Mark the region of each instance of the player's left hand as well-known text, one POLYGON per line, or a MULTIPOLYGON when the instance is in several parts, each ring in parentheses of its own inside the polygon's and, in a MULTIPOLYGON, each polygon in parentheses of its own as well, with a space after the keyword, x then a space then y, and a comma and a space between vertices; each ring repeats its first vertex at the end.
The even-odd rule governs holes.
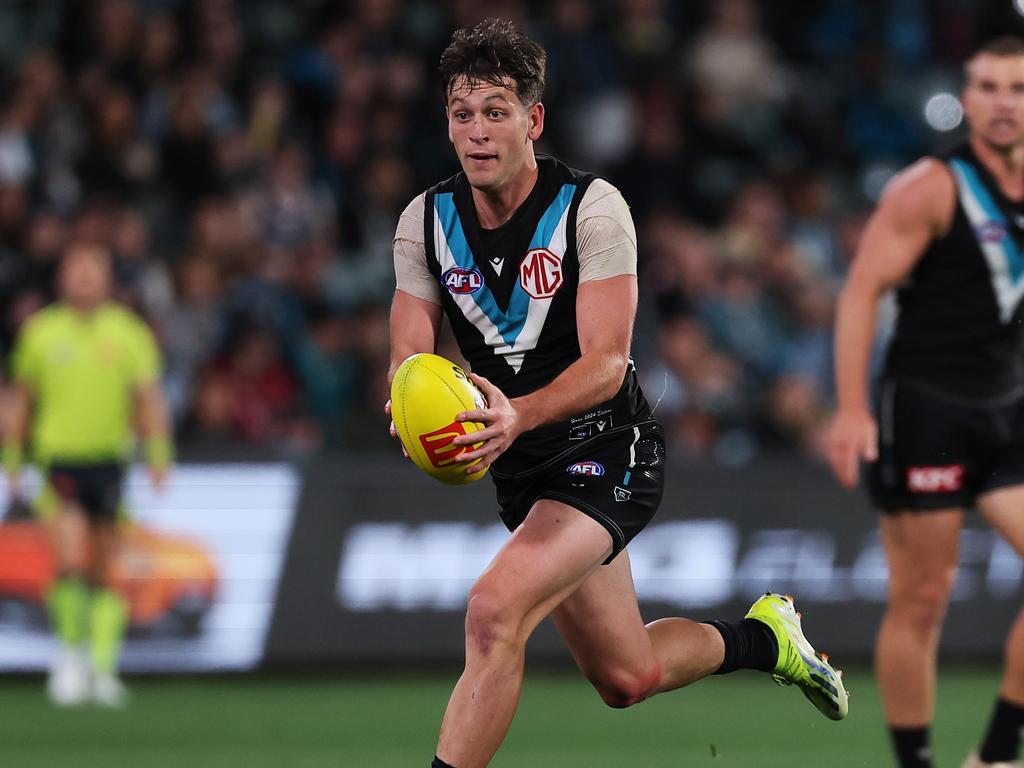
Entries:
MULTIPOLYGON (((389 433, 391 437, 399 441, 404 459, 410 458, 408 453, 404 445, 401 441, 393 420, 390 420, 389 433)), ((392 415, 391 399, 386 402, 384 410, 386 416, 390 419, 392 415)))
POLYGON ((466 451, 459 455, 456 460, 462 463, 481 461, 467 468, 466 472, 472 474, 488 467, 503 453, 508 449, 523 430, 522 420, 513 403, 493 384, 485 378, 476 374, 470 373, 470 379, 482 391, 488 407, 459 413, 455 420, 461 422, 467 421, 480 422, 486 426, 481 430, 456 437, 452 443, 459 445, 471 445, 482 442, 478 448, 466 451))
POLYGON ((150 482, 153 489, 159 492, 163 490, 166 485, 170 470, 168 466, 149 466, 149 472, 150 482))

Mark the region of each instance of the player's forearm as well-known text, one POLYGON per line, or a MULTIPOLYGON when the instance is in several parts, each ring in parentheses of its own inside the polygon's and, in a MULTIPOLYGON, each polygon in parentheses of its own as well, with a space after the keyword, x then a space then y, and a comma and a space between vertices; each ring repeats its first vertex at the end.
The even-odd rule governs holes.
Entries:
POLYGON ((9 476, 16 476, 20 470, 24 461, 24 448, 27 437, 31 412, 31 397, 29 391, 23 386, 15 385, 11 394, 11 400, 6 429, 4 434, 1 459, 4 469, 9 476))
POLYGON ((390 385, 398 368, 405 359, 416 353, 431 352, 435 351, 440 323, 441 311, 440 306, 412 296, 400 290, 396 290, 389 321, 390 343, 391 348, 388 375, 388 381, 390 385))
POLYGON ((878 292, 867 286, 851 283, 843 289, 838 302, 834 348, 837 404, 839 410, 868 410, 867 384, 870 359, 875 333, 875 317, 878 299, 878 292))
POLYGON ((23 445, 27 437, 31 406, 29 391, 22 386, 16 385, 12 389, 7 427, 4 438, 5 443, 15 443, 23 445))
POLYGON ((144 439, 157 438, 168 438, 170 434, 170 423, 169 410, 162 392, 158 384, 152 384, 143 391, 140 404, 140 414, 139 423, 141 435, 144 439))
POLYGON ((550 423, 565 420, 612 398, 621 387, 628 363, 628 355, 617 351, 602 351, 594 350, 583 355, 545 387, 512 401, 526 431, 550 423))
POLYGON ((150 467, 165 468, 172 463, 174 452, 171 437, 171 430, 169 409, 158 382, 142 387, 138 394, 138 429, 143 442, 145 460, 150 467))

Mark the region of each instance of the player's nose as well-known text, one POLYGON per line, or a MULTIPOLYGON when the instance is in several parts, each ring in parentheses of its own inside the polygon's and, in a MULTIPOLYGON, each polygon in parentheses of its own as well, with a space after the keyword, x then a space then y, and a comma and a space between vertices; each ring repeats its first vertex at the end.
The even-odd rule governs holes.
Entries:
POLYGON ((489 139, 486 128, 485 122, 482 119, 478 118, 472 122, 469 134, 470 139, 477 142, 486 141, 489 139))

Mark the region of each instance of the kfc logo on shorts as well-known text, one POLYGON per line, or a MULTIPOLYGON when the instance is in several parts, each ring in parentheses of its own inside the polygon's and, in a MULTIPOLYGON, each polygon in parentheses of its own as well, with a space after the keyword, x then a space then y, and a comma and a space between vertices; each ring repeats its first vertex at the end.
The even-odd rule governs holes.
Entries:
POLYGON ((572 465, 567 468, 568 475, 577 475, 602 476, 605 472, 603 465, 597 462, 591 461, 583 461, 572 465))
POLYGON ((453 294, 461 295, 476 293, 483 285, 483 276, 478 270, 455 267, 446 271, 442 276, 442 281, 446 288, 453 294))
POLYGON ((555 294, 562 284, 563 280, 561 262, 561 258, 545 248, 537 248, 529 251, 520 266, 520 285, 531 297, 537 299, 550 298, 555 294))
POLYGON ((963 465, 913 467, 907 468, 907 489, 913 493, 931 493, 954 492, 962 489, 964 469, 963 465))
POLYGON ((1000 221, 990 220, 974 227, 977 239, 982 243, 1001 243, 1007 234, 1008 228, 1005 223, 1000 221))

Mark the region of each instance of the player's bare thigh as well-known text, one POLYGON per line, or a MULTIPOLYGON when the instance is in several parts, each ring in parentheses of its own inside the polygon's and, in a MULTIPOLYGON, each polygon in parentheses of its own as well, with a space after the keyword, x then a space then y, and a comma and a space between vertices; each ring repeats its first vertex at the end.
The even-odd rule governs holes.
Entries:
POLYGON ((625 549, 610 563, 595 570, 581 586, 555 609, 552 618, 569 647, 580 669, 590 680, 597 681, 608 675, 608 670, 624 668, 646 670, 656 661, 652 642, 647 632, 638 606, 628 553, 625 549))
POLYGON ((581 512, 563 503, 545 499, 535 503, 530 512, 478 579, 470 593, 466 628, 472 633, 473 623, 498 621, 515 624, 510 628, 523 643, 536 625, 595 571, 613 550, 611 536, 601 525, 581 512))
POLYGON ((1024 484, 1001 487, 977 497, 977 507, 984 518, 1014 549, 1020 556, 1024 556, 1024 484))
POLYGON ((58 570, 83 571, 87 565, 89 553, 89 522, 84 511, 78 504, 70 501, 62 500, 53 516, 47 523, 58 570))
POLYGON ((963 510, 952 508, 932 511, 903 511, 881 515, 880 524, 881 537, 888 561, 891 602, 911 601, 943 604, 955 577, 958 539, 963 519, 963 510))

